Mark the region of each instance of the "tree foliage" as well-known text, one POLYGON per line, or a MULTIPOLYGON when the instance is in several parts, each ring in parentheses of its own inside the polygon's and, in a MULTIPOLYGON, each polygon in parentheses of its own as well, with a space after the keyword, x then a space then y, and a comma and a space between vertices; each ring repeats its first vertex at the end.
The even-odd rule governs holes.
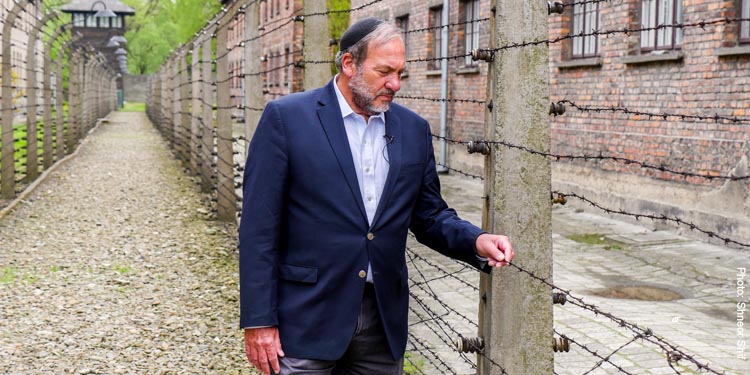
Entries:
MULTIPOLYGON (((350 20, 350 12, 341 12, 339 13, 333 13, 328 15, 329 29, 329 33, 330 37, 336 40, 339 40, 344 31, 348 28, 350 20)), ((327 0, 327 6, 328 10, 337 10, 350 9, 350 0, 327 0)), ((332 57, 335 56, 338 51, 338 43, 332 47, 332 57)), ((336 67, 332 65, 331 69, 334 76, 337 72, 336 67)))
POLYGON ((195 33, 219 10, 221 5, 219 0, 122 0, 137 12, 135 16, 129 17, 127 21, 127 31, 125 36, 128 41, 128 68, 132 74, 149 74, 155 72, 175 47, 190 40, 195 33))

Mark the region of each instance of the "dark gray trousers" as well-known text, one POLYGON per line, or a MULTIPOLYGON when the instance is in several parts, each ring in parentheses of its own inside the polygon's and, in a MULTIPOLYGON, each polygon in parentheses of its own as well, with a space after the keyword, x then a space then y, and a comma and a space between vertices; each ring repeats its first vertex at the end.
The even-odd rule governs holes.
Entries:
POLYGON ((371 284, 367 284, 364 295, 361 309, 354 335, 345 354, 340 359, 333 361, 314 360, 285 357, 281 358, 280 363, 281 370, 279 375, 401 375, 403 371, 403 358, 393 361, 378 310, 374 289, 371 284))

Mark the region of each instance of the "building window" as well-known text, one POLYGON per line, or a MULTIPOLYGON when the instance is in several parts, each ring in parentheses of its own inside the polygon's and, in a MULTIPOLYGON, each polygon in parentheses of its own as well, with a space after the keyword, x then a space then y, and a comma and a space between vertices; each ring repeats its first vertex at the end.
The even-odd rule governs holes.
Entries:
POLYGON ((409 29, 409 16, 408 14, 396 18, 396 25, 402 29, 403 33, 402 35, 405 48, 405 55, 408 59, 409 45, 408 41, 409 29))
POLYGON ((112 28, 122 28, 122 16, 118 16, 114 18, 113 17, 111 21, 112 23, 112 28))
MULTIPOLYGON (((646 28, 655 28, 660 25, 672 25, 682 23, 682 0, 641 0, 641 23, 646 28)), ((641 31, 641 49, 644 51, 659 49, 675 49, 681 47, 683 34, 682 28, 669 26, 660 28, 656 30, 641 31)))
POLYGON ((88 14, 86 15, 85 24, 86 27, 97 27, 97 23, 96 18, 93 13, 92 14, 88 14))
MULTIPOLYGON (((600 15, 600 3, 585 3, 576 3, 573 8, 573 28, 573 35, 588 34, 594 33, 598 29, 601 22, 600 15)), ((592 57, 599 55, 599 47, 600 43, 598 35, 583 35, 585 36, 575 37, 572 40, 573 45, 572 52, 572 58, 578 58, 592 57)))
POLYGON ((469 0, 463 2, 465 19, 464 32, 465 54, 467 55, 465 58, 465 65, 468 66, 476 65, 476 62, 471 58, 472 51, 479 48, 479 9, 479 0, 469 0))
MULTIPOLYGON (((750 43, 750 21, 745 20, 740 22, 740 28, 739 39, 740 43, 750 43)), ((742 19, 750 19, 750 0, 741 0, 740 5, 740 14, 742 19)))
POLYGON ((430 64, 430 68, 436 70, 441 69, 442 65, 442 59, 441 61, 442 53, 441 49, 442 41, 442 15, 443 11, 442 7, 430 8, 430 22, 432 41, 431 48, 432 46, 432 51, 431 56, 433 59, 430 64))
POLYGON ((72 14, 72 18, 73 26, 76 27, 84 27, 85 23, 85 15, 82 13, 74 13, 72 14))

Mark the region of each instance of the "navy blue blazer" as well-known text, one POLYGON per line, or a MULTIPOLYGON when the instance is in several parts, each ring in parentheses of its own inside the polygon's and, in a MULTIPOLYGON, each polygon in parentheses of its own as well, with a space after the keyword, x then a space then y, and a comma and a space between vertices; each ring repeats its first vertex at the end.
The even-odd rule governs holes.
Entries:
POLYGON ((435 164, 430 129, 427 121, 395 102, 386 114, 386 133, 394 138, 388 145, 389 172, 372 225, 368 224, 348 141, 332 81, 322 88, 286 96, 267 104, 250 145, 244 176, 244 202, 239 230, 241 315, 241 327, 278 326, 285 355, 297 358, 335 360, 343 355, 354 333, 366 280, 360 276, 371 261, 377 301, 393 358, 403 357, 407 340, 409 292, 405 250, 407 231, 411 230, 420 242, 446 255, 480 268, 474 246, 476 239, 483 231, 462 219, 442 199, 435 164))

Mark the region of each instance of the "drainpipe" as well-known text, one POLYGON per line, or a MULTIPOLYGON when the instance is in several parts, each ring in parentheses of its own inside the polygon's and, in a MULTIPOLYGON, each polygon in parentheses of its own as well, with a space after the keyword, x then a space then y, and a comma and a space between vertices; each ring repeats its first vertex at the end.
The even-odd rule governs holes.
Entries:
POLYGON ((443 26, 441 29, 441 58, 441 87, 440 122, 440 130, 439 134, 441 138, 440 143, 438 172, 443 173, 447 173, 446 162, 446 148, 447 146, 445 138, 447 135, 447 105, 448 81, 448 27, 444 26, 449 24, 449 15, 450 7, 449 0, 443 0, 441 25, 443 26))

